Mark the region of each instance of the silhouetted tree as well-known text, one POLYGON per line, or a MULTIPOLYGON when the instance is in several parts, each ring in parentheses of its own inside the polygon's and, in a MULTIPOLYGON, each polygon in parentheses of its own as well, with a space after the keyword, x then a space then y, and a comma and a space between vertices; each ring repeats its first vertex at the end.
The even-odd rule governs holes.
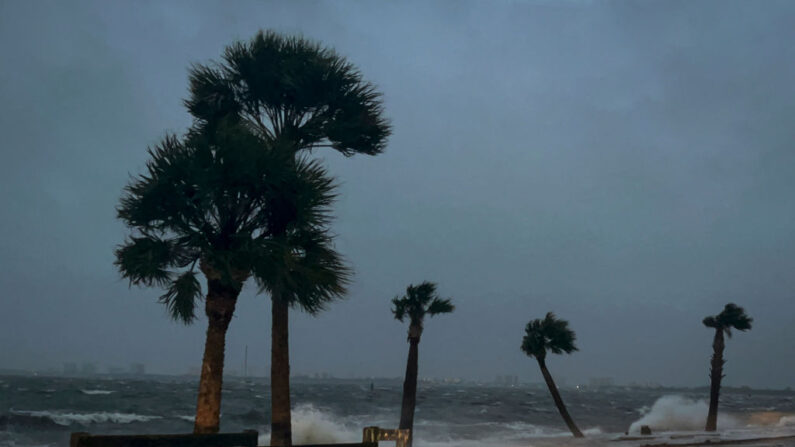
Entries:
MULTIPOLYGON (((236 43, 227 47, 220 63, 194 66, 191 71, 191 98, 185 102, 201 127, 212 127, 220 119, 235 119, 244 124, 268 145, 286 157, 298 160, 302 152, 318 148, 329 147, 347 156, 362 154, 375 155, 383 151, 391 129, 383 116, 381 97, 372 84, 365 82, 357 69, 345 59, 331 50, 302 38, 287 37, 271 32, 260 32, 250 41, 236 43)), ((289 376, 288 311, 291 305, 312 312, 319 310, 321 304, 340 294, 336 289, 327 294, 318 294, 310 299, 291 290, 295 285, 277 276, 263 283, 272 300, 271 400, 272 410, 271 445, 291 446, 291 428, 289 376)), ((285 220, 281 227, 274 225, 274 233, 286 237, 289 220, 285 220)))
POLYGON ((409 320, 408 341, 410 345, 403 388, 403 392, 400 423, 398 428, 411 430, 409 441, 409 447, 413 441, 413 424, 416 401, 416 396, 418 372, 418 347, 423 330, 424 317, 447 313, 455 311, 450 299, 441 299, 436 292, 436 284, 427 281, 415 286, 410 284, 406 290, 406 294, 402 297, 396 297, 392 299, 394 317, 399 321, 409 320))
POLYGON ((731 328, 743 331, 751 329, 752 318, 747 316, 744 309, 732 303, 725 305, 723 311, 717 315, 704 318, 703 323, 706 327, 716 329, 713 341, 713 354, 711 359, 710 382, 710 401, 705 431, 715 431, 717 427, 717 419, 719 396, 724 364, 723 353, 725 346, 724 333, 731 339, 731 328))
POLYGON ((568 327, 568 321, 556 318, 550 311, 543 320, 539 319, 532 320, 527 324, 521 347, 522 351, 530 357, 535 357, 539 365, 543 376, 559 412, 570 430, 575 437, 584 437, 569 414, 564 404, 554 381, 547 368, 545 360, 548 351, 555 354, 570 353, 578 350, 574 344, 576 337, 575 333, 568 327))
POLYGON ((269 143, 239 124, 227 122, 216 124, 211 131, 194 129, 184 137, 168 136, 151 150, 145 173, 132 180, 126 188, 118 209, 118 217, 131 229, 131 235, 116 251, 116 264, 124 277, 132 284, 163 287, 167 290, 160 298, 173 318, 187 324, 194 320, 196 306, 202 292, 196 269, 205 275, 207 287, 205 308, 208 324, 199 388, 194 431, 198 433, 218 432, 223 373, 225 338, 242 286, 251 275, 263 289, 281 281, 291 284, 284 287, 291 296, 301 295, 311 311, 317 310, 325 298, 343 294, 348 271, 334 250, 326 231, 329 207, 334 198, 333 186, 324 169, 314 162, 301 159, 286 165, 280 153, 267 149, 269 143), (284 191, 289 189, 290 193, 286 200, 284 191))

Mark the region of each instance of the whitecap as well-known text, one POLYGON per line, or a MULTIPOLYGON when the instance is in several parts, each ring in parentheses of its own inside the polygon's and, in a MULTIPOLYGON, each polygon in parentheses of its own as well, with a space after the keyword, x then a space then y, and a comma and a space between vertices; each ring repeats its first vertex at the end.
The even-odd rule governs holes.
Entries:
POLYGON ((61 412, 39 411, 18 411, 12 410, 11 413, 20 415, 49 418, 57 424, 67 426, 74 424, 88 425, 95 423, 109 423, 126 424, 134 422, 146 422, 157 419, 161 419, 161 416, 143 415, 131 413, 104 412, 86 413, 73 413, 61 412))
POLYGON ((114 393, 115 392, 110 390, 96 389, 83 389, 79 390, 84 394, 89 395, 106 395, 114 393))

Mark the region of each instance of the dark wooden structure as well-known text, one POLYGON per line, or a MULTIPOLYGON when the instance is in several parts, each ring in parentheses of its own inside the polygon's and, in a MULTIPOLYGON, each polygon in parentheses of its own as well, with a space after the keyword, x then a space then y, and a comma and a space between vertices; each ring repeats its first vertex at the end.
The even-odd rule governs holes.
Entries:
MULTIPOLYGON (((207 434, 169 434, 147 435, 94 435, 84 432, 76 432, 71 434, 70 447, 257 447, 258 437, 258 431, 248 430, 241 433, 207 434)), ((320 444, 304 445, 299 447, 378 447, 380 441, 395 441, 397 447, 406 447, 409 436, 409 430, 387 429, 376 427, 366 427, 363 431, 363 439, 361 443, 320 444)))
POLYGON ((169 434, 147 435, 93 435, 83 432, 71 433, 70 447, 257 447, 258 439, 258 431, 248 430, 241 433, 207 434, 169 434))
POLYGON ((374 443, 376 447, 379 441, 395 441, 397 447, 407 447, 409 442, 410 434, 410 429, 385 429, 375 426, 370 427, 365 427, 363 430, 363 443, 374 443))

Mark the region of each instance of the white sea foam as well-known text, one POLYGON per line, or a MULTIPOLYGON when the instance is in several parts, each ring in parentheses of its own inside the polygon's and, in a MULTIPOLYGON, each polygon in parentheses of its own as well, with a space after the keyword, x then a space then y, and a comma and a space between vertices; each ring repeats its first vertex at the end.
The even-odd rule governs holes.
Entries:
MULTIPOLYGON (((323 412, 310 404, 308 405, 301 405, 293 409, 291 413, 292 427, 292 440, 294 444, 319 444, 326 443, 361 442, 361 430, 347 427, 331 415, 323 412)), ((259 443, 266 445, 270 443, 270 433, 259 436, 259 443)))
MULTIPOLYGON (((641 425, 647 425, 654 431, 703 430, 708 412, 708 404, 706 400, 694 400, 676 395, 661 396, 640 419, 632 423, 629 429, 629 433, 639 433, 641 425)), ((719 413, 718 425, 723 428, 734 428, 740 425, 737 419, 725 413, 719 413)))
MULTIPOLYGON (((310 404, 297 406, 292 411, 292 435, 294 444, 310 444, 360 442, 362 434, 362 422, 355 417, 344 419, 323 411, 310 404)), ((415 427, 421 427, 414 442, 416 447, 497 447, 526 446, 528 438, 571 438, 571 433, 567 431, 549 430, 539 426, 523 422, 502 423, 488 422, 482 425, 498 425, 505 429, 502 433, 479 439, 462 439, 437 433, 434 439, 425 439, 422 434, 423 427, 444 428, 437 423, 420 420, 415 423, 415 427)), ((603 434, 599 427, 582 430, 587 436, 597 436, 603 434)), ((259 444, 264 445, 270 444, 270 433, 265 433, 259 436, 259 444)), ((450 428, 450 433, 454 432, 455 424, 441 424, 450 428)), ((371 425, 380 425, 371 419, 368 419, 371 425)))
POLYGON ((96 389, 81 389, 81 393, 88 395, 106 395, 114 393, 115 392, 110 390, 96 389))
POLYGON ((135 422, 146 422, 157 419, 161 419, 161 416, 142 415, 131 413, 99 412, 91 413, 75 413, 61 412, 39 411, 16 411, 12 410, 12 414, 49 418, 57 424, 67 426, 74 424, 88 425, 95 423, 110 423, 125 424, 135 422))
POLYGON ((795 427, 795 415, 790 415, 792 416, 782 416, 777 424, 778 427, 791 427, 789 426, 795 427))

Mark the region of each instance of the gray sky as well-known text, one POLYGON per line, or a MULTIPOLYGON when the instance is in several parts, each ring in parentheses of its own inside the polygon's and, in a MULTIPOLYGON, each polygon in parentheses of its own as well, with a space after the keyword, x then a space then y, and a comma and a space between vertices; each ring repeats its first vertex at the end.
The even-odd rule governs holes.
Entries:
MULTIPOLYGON (((182 131, 191 121, 183 106, 188 64, 217 58, 225 45, 266 28, 315 38, 346 56, 383 91, 394 134, 385 155, 347 159, 329 153, 326 163, 342 184, 336 224, 337 245, 357 270, 350 296, 315 318, 295 312, 291 318, 292 370, 297 373, 328 371, 339 376, 402 376, 406 358, 405 327, 391 318, 388 300, 414 281, 433 280, 457 305, 456 313, 428 321, 420 350, 420 376, 492 379, 499 374, 517 374, 524 380, 541 381, 536 363, 518 350, 526 322, 552 311, 569 320, 578 334, 580 353, 550 360, 551 372, 571 383, 597 376, 678 385, 706 385, 712 334, 700 321, 735 300, 755 318, 753 330, 728 340, 725 384, 778 387, 795 386, 795 239, 795 2, 746 2, 415 2, 53 2, 0 1, 0 294, 0 368, 45 368, 72 361, 124 366, 143 361, 150 371, 180 373, 200 364, 206 319, 188 328, 170 321, 156 299, 161 290, 129 288, 112 266, 112 250, 127 234, 114 213, 122 187, 145 164, 145 149, 169 131, 182 131)), ((263 373, 269 364, 269 301, 249 285, 241 296, 228 337, 227 368, 240 370, 245 344, 249 345, 249 365, 263 373)))

